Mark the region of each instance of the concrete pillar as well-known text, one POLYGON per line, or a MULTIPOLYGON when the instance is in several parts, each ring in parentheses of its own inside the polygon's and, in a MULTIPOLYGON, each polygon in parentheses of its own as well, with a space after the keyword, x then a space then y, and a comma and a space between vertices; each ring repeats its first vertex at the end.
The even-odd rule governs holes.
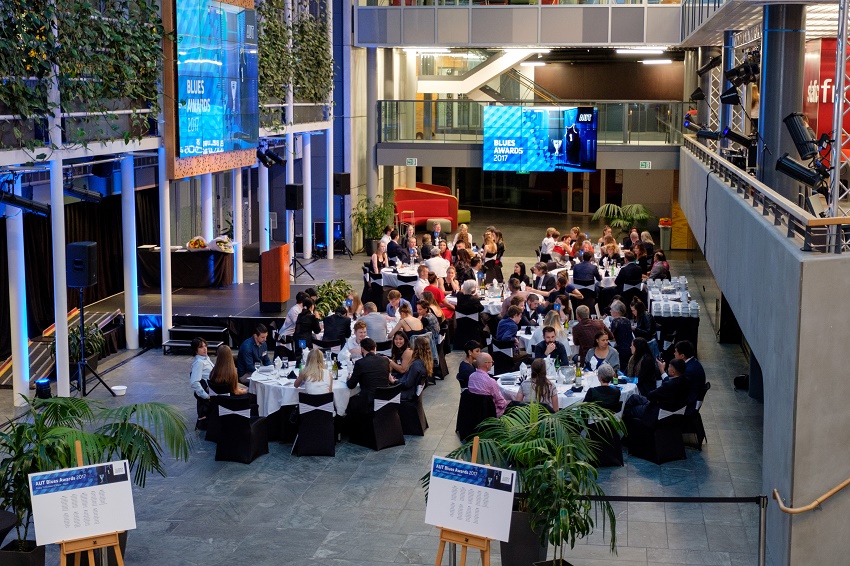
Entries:
POLYGON ((213 226, 213 182, 211 173, 207 173, 199 176, 200 180, 201 219, 201 234, 204 239, 208 241, 212 240, 215 236, 213 226))
MULTIPOLYGON (((697 121, 702 125, 709 129, 712 122, 712 114, 718 110, 715 108, 711 108, 712 77, 713 71, 709 71, 699 78, 699 86, 702 90, 706 99, 697 103, 698 117, 697 121)), ((714 57, 721 55, 721 49, 718 47, 699 47, 699 59, 698 63, 700 68, 706 64, 714 57)), ((704 144, 706 140, 702 140, 704 144)))
MULTIPOLYGON (((724 32, 724 43, 722 53, 722 63, 721 68, 725 71, 735 67, 735 59, 734 36, 737 32, 728 30, 724 32)), ((719 108, 719 125, 718 129, 722 132, 727 127, 732 127, 732 116, 733 106, 720 103, 719 108)), ((721 94, 733 85, 725 78, 725 73, 723 73, 720 82, 720 90, 721 94)), ((720 138, 720 147, 729 147, 729 141, 724 138, 720 138)))
MULTIPOLYGON (((53 276, 55 335, 57 347, 55 356, 57 372, 57 395, 61 397, 70 397, 70 384, 68 338, 68 326, 67 315, 68 311, 66 265, 66 247, 65 228, 62 159, 55 159, 50 162, 50 185, 51 219, 53 264, 53 276)), ((15 404, 19 403, 16 397, 15 404)))
POLYGON ((125 338, 128 349, 134 350, 139 348, 139 316, 138 295, 136 227, 134 157, 130 154, 126 154, 120 164, 121 182, 123 271, 124 285, 125 338))
POLYGON ((422 182, 427 184, 431 184, 433 179, 432 177, 433 169, 432 167, 422 167, 422 182))
MULTIPOLYGON (((25 272, 25 259, 23 217, 24 211, 18 208, 6 206, 6 228, 9 282, 10 334, 12 349, 12 372, 14 405, 18 407, 25 406, 26 402, 20 395, 30 396, 29 387, 30 375, 28 341, 27 296, 25 272)), ((15 180, 14 193, 21 195, 20 175, 15 180)), ((64 343, 67 358, 67 321, 64 343)), ((67 373, 68 364, 66 359, 65 372, 67 373)), ((67 390, 68 376, 65 380, 67 390)), ((62 209, 60 204, 59 213, 62 209)))
POLYGON ((311 133, 306 133, 302 135, 302 198, 303 202, 302 217, 303 255, 304 259, 310 259, 312 255, 313 232, 312 209, 312 168, 311 133))
POLYGON ((235 168, 231 170, 231 194, 232 216, 234 240, 234 284, 243 284, 243 245, 243 210, 242 205, 243 201, 242 192, 242 168, 235 168))
POLYGON ((333 131, 332 125, 325 131, 326 151, 326 191, 325 195, 326 199, 326 229, 325 240, 327 244, 327 259, 333 259, 334 255, 334 193, 333 189, 334 179, 333 131))
MULTIPOLYGON (((285 142, 287 154, 286 175, 286 184, 295 184, 294 168, 295 154, 294 137, 292 133, 291 125, 294 121, 294 95, 293 86, 291 83, 287 85, 286 100, 286 117, 284 123, 290 127, 286 127, 285 142)), ((293 15, 293 0, 285 0, 284 7, 284 18, 287 26, 291 26, 293 15)), ((292 36, 290 35, 288 41, 288 50, 292 52, 292 36)), ((294 243, 291 243, 290 249, 292 254, 294 254, 294 243)))
POLYGON ((759 131, 761 135, 758 146, 758 179, 794 203, 798 203, 799 183, 774 169, 776 160, 788 151, 793 159, 800 159, 782 121, 789 113, 802 111, 803 71, 805 52, 805 5, 768 5, 763 8, 763 36, 760 85, 759 131))
MULTIPOLYGON (((400 110, 400 122, 406 125, 402 139, 407 140, 415 140, 416 128, 416 107, 418 103, 416 102, 417 86, 417 66, 416 68, 417 57, 416 52, 404 52, 405 62, 405 101, 404 106, 400 110)), ((411 167, 405 167, 405 187, 415 188, 416 182, 416 166, 411 167)))
POLYGON ((270 231, 269 198, 269 170, 261 163, 257 160, 258 182, 258 207, 259 229, 260 234, 258 238, 260 253, 270 250, 270 231))
POLYGON ((367 102, 366 123, 366 181, 367 197, 373 201, 377 197, 378 171, 376 156, 377 135, 378 65, 377 48, 370 47, 366 49, 367 102))
POLYGON ((173 326, 172 307, 172 295, 171 258, 170 254, 171 240, 170 223, 171 219, 170 210, 170 182, 168 178, 166 164, 166 153, 164 147, 159 147, 158 154, 159 207, 161 263, 161 304, 163 340, 168 339, 168 331, 173 326))
POLYGON ((684 56, 684 75, 683 92, 682 101, 688 101, 691 94, 698 86, 697 76, 696 72, 698 68, 698 54, 696 50, 686 50, 684 56))

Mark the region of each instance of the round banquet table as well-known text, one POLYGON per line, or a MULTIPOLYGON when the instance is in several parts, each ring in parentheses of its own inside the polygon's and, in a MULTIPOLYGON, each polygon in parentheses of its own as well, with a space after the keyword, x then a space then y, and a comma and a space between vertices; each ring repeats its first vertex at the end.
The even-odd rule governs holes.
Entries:
MULTIPOLYGON (((481 303, 484 308, 484 312, 485 312, 493 316, 499 316, 501 312, 503 298, 498 297, 481 299, 481 303)), ((446 296, 446 302, 453 307, 457 307, 457 296, 446 296)))
MULTIPOLYGON (((300 371, 296 368, 283 367, 280 371, 264 372, 255 371, 252 375, 249 386, 249 392, 256 395, 259 408, 259 415, 266 417, 278 411, 282 406, 299 404, 298 392, 305 392, 305 387, 294 388, 294 380, 287 377, 291 371, 297 376, 300 371)), ((339 379, 333 381, 333 391, 335 409, 338 415, 344 416, 351 396, 359 393, 360 387, 350 390, 346 384, 348 373, 347 368, 340 368, 339 379)))
MULTIPOLYGON (((589 388, 599 386, 600 384, 595 372, 590 372, 584 371, 582 378, 583 391, 574 394, 571 390, 572 384, 555 383, 558 393, 558 403, 559 409, 563 409, 573 404, 583 401, 587 391, 589 388)), ((502 377, 511 377, 515 379, 519 378, 519 372, 512 372, 499 375, 497 381, 503 396, 509 402, 515 400, 519 389, 519 385, 502 385, 502 377)), ((620 399, 624 406, 627 399, 636 393, 638 387, 633 383, 614 386, 621 390, 620 399)), ((554 376, 549 376, 549 380, 554 380, 554 376)), ((570 375, 570 380, 574 377, 570 375)))
POLYGON ((405 285, 411 286, 417 281, 418 277, 417 268, 413 266, 413 268, 405 266, 397 269, 396 268, 388 267, 381 270, 382 278, 382 286, 394 288, 405 285))
MULTIPOLYGON (((609 288, 616 287, 615 278, 610 276, 606 277, 604 268, 600 267, 598 269, 600 276, 602 276, 602 280, 596 282, 597 287, 604 288, 609 288)), ((568 276, 569 283, 574 284, 573 279, 572 270, 567 268, 559 268, 549 272, 556 280, 559 273, 566 271, 568 276)))

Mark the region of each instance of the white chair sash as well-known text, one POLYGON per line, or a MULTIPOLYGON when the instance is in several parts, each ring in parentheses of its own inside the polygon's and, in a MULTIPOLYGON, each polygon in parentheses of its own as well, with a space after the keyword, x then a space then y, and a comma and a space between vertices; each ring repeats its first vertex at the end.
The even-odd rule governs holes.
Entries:
POLYGON ((579 289, 584 289, 592 291, 595 291, 595 285, 585 285, 575 284, 574 282, 574 286, 579 289))
POLYGON ((416 387, 416 395, 417 397, 421 396, 421 395, 425 388, 425 386, 421 384, 416 387))
POLYGON ((389 400, 384 400, 374 399, 374 411, 376 412, 388 404, 393 403, 400 404, 400 398, 401 394, 399 392, 396 396, 389 400))
POLYGON ((212 397, 218 396, 229 397, 230 395, 229 393, 221 394, 217 394, 211 387, 208 392, 209 396, 212 397))
POLYGON ((639 285, 635 285, 625 284, 624 282, 623 288, 623 292, 628 291, 632 289, 637 289, 642 291, 643 289, 643 283, 637 284, 639 285))
POLYGON ((659 411, 658 419, 659 421, 670 416, 675 415, 685 415, 685 406, 676 411, 671 412, 661 409, 659 411))
POLYGON ((305 414, 314 410, 318 410, 335 414, 334 404, 332 401, 322 405, 316 406, 304 403, 299 403, 299 414, 305 414))
POLYGON ((456 319, 467 318, 477 321, 479 320, 479 313, 466 314, 455 311, 455 313, 456 319))
POLYGON ((219 416, 230 415, 235 415, 240 416, 246 418, 250 418, 250 409, 246 409, 237 411, 235 411, 219 406, 219 416))
POLYGON ((510 357, 513 357, 513 349, 503 349, 498 347, 494 345, 493 348, 494 353, 498 352, 506 355, 510 357))
POLYGON ((702 401, 698 400, 695 403, 695 408, 698 412, 702 404, 702 401))

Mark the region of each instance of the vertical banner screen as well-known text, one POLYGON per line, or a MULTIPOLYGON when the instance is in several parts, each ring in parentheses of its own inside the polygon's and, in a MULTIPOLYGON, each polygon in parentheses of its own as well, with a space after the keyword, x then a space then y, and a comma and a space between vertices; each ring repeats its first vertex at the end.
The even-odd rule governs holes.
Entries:
POLYGON ((593 107, 550 107, 489 106, 484 108, 483 169, 487 171, 517 171, 530 172, 573 171, 580 172, 596 170, 597 137, 597 109, 593 107))
POLYGON ((258 144, 259 130, 257 32, 255 11, 211 0, 177 0, 176 18, 177 36, 178 146, 177 157, 182 158, 228 151, 250 149, 258 144))

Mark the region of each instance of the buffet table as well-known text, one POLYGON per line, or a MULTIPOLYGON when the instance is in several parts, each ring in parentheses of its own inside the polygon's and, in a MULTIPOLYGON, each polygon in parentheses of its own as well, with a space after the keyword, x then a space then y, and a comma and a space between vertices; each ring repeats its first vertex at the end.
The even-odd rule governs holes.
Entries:
MULTIPOLYGON (((171 251, 172 281, 172 288, 189 287, 201 288, 206 287, 221 287, 231 285, 233 281, 234 267, 233 258, 234 254, 208 250, 190 251, 183 248, 171 251)), ((137 253, 138 263, 138 279, 140 287, 153 288, 160 288, 161 275, 160 264, 160 248, 151 246, 140 246, 137 253)))

